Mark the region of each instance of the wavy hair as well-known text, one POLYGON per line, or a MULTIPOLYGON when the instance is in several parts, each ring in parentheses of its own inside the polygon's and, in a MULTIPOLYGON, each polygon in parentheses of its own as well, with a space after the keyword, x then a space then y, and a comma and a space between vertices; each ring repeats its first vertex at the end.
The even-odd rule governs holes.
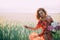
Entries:
POLYGON ((47 14, 44 8, 39 8, 37 11, 37 17, 36 15, 37 19, 40 19, 41 15, 40 17, 39 11, 43 11, 45 14, 46 16, 47 14))

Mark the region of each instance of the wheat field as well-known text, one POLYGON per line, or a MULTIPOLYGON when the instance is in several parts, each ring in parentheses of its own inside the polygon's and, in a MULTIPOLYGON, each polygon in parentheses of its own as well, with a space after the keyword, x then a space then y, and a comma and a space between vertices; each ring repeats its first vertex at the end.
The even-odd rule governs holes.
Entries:
MULTIPOLYGON (((37 23, 37 21, 36 22, 35 15, 32 14, 29 14, 29 15, 27 14, 27 15, 25 14, 23 15, 21 14, 20 16, 18 16, 19 18, 18 19, 15 17, 14 18, 10 18, 10 19, 6 18, 7 16, 0 16, 0 40, 29 40, 29 38, 28 38, 30 33, 32 33, 32 32, 37 32, 37 33, 40 33, 41 32, 41 29, 40 30, 36 30, 36 31, 35 30, 28 30, 28 29, 24 28, 24 25, 28 25, 28 26, 35 27, 37 23), (16 18, 17 20, 14 19, 16 18), (22 16, 21 15, 22 15, 22 16)), ((53 18, 54 21, 60 22, 60 18, 59 17, 60 17, 60 14, 48 14, 51 15, 52 18, 53 18)), ((52 34, 53 35, 54 40, 60 40, 60 31, 58 31, 55 34, 52 34)))

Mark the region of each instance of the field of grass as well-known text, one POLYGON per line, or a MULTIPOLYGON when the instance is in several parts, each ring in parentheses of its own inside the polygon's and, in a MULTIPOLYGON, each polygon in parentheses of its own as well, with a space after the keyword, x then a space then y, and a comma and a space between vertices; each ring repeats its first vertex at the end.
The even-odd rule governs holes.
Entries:
MULTIPOLYGON (((28 37, 31 32, 37 32, 38 33, 42 31, 39 30, 35 30, 37 31, 32 30, 34 31, 30 30, 29 30, 25 28, 20 24, 22 23, 17 24, 13 24, 9 23, 11 24, 6 23, 4 24, 0 24, 0 40, 29 40, 29 38, 28 37)), ((57 31, 54 35, 53 33, 54 40, 60 40, 60 31, 57 31)), ((34 26, 34 23, 32 23, 28 25, 33 26, 34 26)))

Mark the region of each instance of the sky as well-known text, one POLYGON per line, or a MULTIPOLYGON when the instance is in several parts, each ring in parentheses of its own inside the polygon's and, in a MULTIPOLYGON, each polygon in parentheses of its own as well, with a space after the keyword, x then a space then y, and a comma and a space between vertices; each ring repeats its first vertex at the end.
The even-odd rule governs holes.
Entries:
MULTIPOLYGON (((47 13, 51 14, 52 13, 60 13, 60 0, 0 0, 0 20, 2 22, 1 20, 3 19, 4 20, 12 20, 12 21, 16 20, 21 21, 25 23, 27 20, 28 22, 32 21, 36 22, 36 14, 35 14, 38 8, 44 8, 47 12, 47 13), (27 13, 27 14, 26 15, 26 13, 27 13), (3 17, 3 18, 2 19, 2 17, 3 17)), ((58 18, 60 22, 59 16, 60 18, 60 14, 55 15, 57 14, 55 14, 50 15, 55 19, 58 20, 58 18), (53 17, 53 15, 54 15, 54 16, 53 17)))
POLYGON ((60 11, 60 0, 0 0, 0 15, 2 11, 3 12, 6 13, 4 12, 9 12, 22 13, 35 13, 37 9, 42 7, 43 8, 49 13, 59 13, 60 11))

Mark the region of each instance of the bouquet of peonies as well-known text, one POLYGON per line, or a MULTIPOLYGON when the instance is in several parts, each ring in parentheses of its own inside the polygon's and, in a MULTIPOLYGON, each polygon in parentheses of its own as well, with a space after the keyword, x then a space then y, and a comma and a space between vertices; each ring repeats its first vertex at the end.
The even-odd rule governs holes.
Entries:
POLYGON ((55 31, 60 30, 60 23, 57 22, 53 22, 52 24, 48 26, 48 30, 53 32, 57 32, 55 31))

